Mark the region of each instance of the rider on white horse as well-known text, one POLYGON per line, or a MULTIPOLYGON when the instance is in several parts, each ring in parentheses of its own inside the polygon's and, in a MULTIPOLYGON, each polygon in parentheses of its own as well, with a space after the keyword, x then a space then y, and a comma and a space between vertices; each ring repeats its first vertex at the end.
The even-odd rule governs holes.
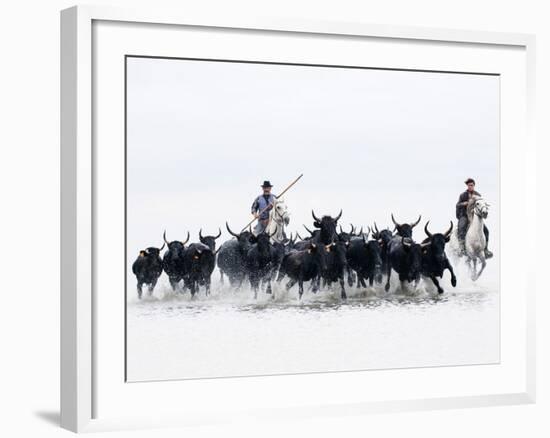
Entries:
POLYGON ((263 193, 255 199, 251 207, 251 214, 258 219, 257 223, 253 231, 254 235, 258 235, 265 231, 266 228, 269 224, 270 211, 277 196, 271 193, 272 186, 269 180, 265 180, 262 185, 263 193))
MULTIPOLYGON (((460 252, 463 256, 466 252, 465 241, 469 225, 469 221, 467 207, 473 196, 481 197, 481 194, 475 190, 475 181, 473 178, 469 178, 464 182, 467 186, 467 190, 460 194, 456 207, 456 218, 458 219, 457 234, 460 247, 460 252)), ((489 235, 489 229, 484 225, 483 230, 486 242, 485 253, 485 258, 490 258, 493 256, 492 252, 488 249, 489 235)))

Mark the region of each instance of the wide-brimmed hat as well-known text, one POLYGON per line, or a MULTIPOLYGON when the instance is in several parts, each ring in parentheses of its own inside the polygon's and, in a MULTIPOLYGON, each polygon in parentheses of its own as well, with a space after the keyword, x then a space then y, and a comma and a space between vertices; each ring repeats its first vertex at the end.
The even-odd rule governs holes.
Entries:
POLYGON ((273 187, 270 182, 269 180, 265 180, 261 186, 263 188, 269 188, 273 187))

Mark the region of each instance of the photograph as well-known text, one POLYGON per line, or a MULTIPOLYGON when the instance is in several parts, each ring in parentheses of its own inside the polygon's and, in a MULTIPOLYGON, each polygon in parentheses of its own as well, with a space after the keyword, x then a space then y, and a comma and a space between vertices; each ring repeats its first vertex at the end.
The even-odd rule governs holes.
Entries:
POLYGON ((125 237, 126 381, 133 382, 493 364, 500 362, 500 75, 494 74, 391 69, 372 66, 303 64, 242 60, 125 56, 125 237))

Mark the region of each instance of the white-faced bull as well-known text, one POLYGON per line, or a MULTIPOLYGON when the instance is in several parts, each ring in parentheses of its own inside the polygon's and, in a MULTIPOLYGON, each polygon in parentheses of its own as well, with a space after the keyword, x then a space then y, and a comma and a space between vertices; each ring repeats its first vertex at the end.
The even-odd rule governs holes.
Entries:
POLYGON ((418 220, 415 222, 408 224, 410 223, 398 223, 395 219, 393 213, 391 215, 392 222, 393 222, 398 235, 402 237, 408 238, 412 238, 413 228, 419 224, 421 220, 421 216, 419 216, 418 220))
POLYGON ((444 292, 440 285, 436 277, 442 278, 444 272, 447 268, 451 275, 451 283, 454 288, 457 281, 452 267, 445 253, 445 244, 449 242, 453 227, 452 221, 448 230, 444 233, 431 234, 428 229, 429 220, 425 225, 424 231, 428 237, 421 243, 422 251, 422 275, 431 279, 440 294, 444 292))
POLYGON ((132 266, 132 271, 137 279, 137 288, 138 298, 141 299, 142 295, 142 285, 148 285, 148 289, 149 295, 151 295, 162 272, 163 268, 163 263, 159 253, 164 247, 164 243, 161 248, 151 247, 140 251, 138 256, 132 266))
POLYGON ((185 269, 183 261, 185 250, 185 246, 191 237, 188 231, 185 241, 173 241, 169 242, 166 237, 166 231, 164 231, 163 236, 164 241, 167 246, 167 250, 163 257, 163 268, 167 275, 168 275, 170 284, 173 290, 176 291, 179 283, 185 276, 185 269))
POLYGON ((240 287, 246 276, 246 256, 252 245, 252 240, 254 237, 250 229, 242 232, 238 234, 233 232, 226 223, 227 232, 236 238, 223 243, 218 251, 218 258, 217 262, 221 277, 222 284, 226 274, 232 287, 240 287))

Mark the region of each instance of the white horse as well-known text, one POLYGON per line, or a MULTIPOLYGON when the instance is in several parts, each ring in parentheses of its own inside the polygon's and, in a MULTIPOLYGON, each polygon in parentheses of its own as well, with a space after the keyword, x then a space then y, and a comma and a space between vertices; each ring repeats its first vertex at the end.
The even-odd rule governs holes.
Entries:
POLYGON ((271 238, 272 242, 284 243, 285 239, 284 227, 288 225, 290 221, 290 214, 284 200, 280 199, 276 199, 273 203, 273 207, 270 211, 268 227, 267 225, 265 232, 272 236, 271 238))
POLYGON ((473 281, 477 280, 481 275, 486 266, 485 248, 487 243, 484 232, 484 220, 488 217, 489 205, 482 197, 477 196, 473 196, 470 200, 467 207, 467 211, 469 222, 469 226, 466 234, 465 243, 465 247, 467 262, 469 265, 473 281), (481 269, 476 273, 478 260, 481 264, 481 269))

